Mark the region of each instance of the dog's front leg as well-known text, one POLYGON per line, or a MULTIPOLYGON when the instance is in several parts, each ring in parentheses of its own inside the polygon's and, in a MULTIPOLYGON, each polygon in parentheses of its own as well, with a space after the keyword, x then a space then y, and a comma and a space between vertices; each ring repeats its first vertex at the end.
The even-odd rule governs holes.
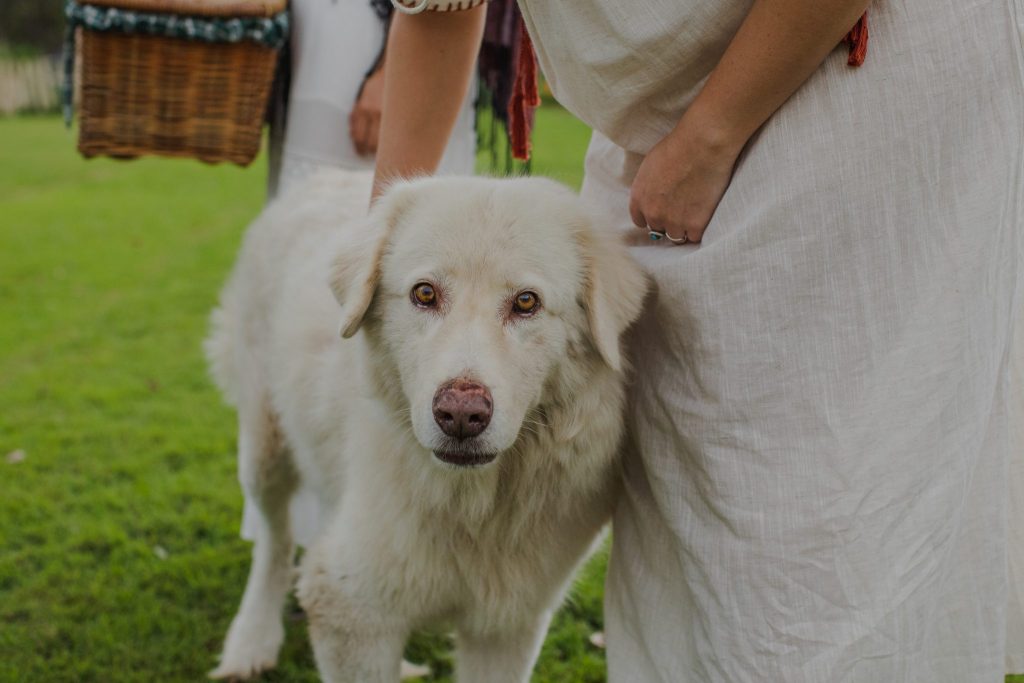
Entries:
POLYGON ((298 587, 299 600, 308 615, 310 636, 318 669, 324 683, 398 683, 400 676, 401 655, 409 633, 408 623, 400 616, 386 615, 386 609, 377 609, 364 591, 359 591, 351 577, 326 563, 318 562, 315 557, 304 563, 298 587))
POLYGON ((458 636, 457 679, 459 683, 527 683, 539 652, 552 614, 547 612, 532 624, 505 633, 482 637, 460 629, 458 636))
POLYGON ((247 495, 255 506, 255 536, 250 571, 240 607, 229 628, 218 667, 209 674, 214 679, 245 680, 275 666, 285 633, 282 621, 282 610, 291 585, 294 554, 290 526, 288 504, 297 485, 297 478, 289 457, 280 441, 274 417, 265 403, 255 402, 256 409, 240 408, 239 451, 239 478, 247 495))
POLYGON ((363 630, 357 627, 338 628, 319 619, 310 621, 310 634, 318 670, 324 683, 397 683, 400 678, 401 657, 406 637, 402 634, 390 632, 382 633, 373 629, 363 630))

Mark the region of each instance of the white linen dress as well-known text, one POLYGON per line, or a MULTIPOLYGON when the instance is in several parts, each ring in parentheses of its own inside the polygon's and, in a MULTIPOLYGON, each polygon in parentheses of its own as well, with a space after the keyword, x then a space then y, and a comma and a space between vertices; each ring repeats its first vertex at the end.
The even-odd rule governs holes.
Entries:
MULTIPOLYGON (((1006 653, 1006 673, 1024 673, 1024 311, 1019 308, 1011 363, 1011 397, 1010 401, 1011 447, 1009 470, 1009 541, 1008 546, 1009 564, 1009 597, 1007 614, 1006 653)), ((1018 304, 1024 306, 1024 298, 1019 297, 1018 304)))
MULTIPOLYGON (((1021 36, 1024 0, 877 0, 869 9, 871 38, 864 66, 848 68, 845 49, 837 49, 751 141, 699 247, 675 247, 664 242, 633 249, 655 280, 656 291, 630 342, 634 367, 625 493, 615 517, 605 616, 611 682, 973 683, 1002 681, 1004 662, 1023 664, 1024 642, 1007 642, 1008 562, 1009 364, 1017 295, 1024 150, 1024 84, 1021 36)), ((521 0, 542 68, 558 100, 595 129, 583 193, 629 231, 628 189, 643 155, 672 128, 713 67, 752 4, 746 0, 521 0)))

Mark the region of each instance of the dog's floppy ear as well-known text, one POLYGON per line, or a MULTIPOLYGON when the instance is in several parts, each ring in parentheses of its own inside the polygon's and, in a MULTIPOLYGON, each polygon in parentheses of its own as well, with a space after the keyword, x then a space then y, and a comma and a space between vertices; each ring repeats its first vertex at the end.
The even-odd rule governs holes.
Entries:
POLYGON ((354 226, 352 240, 343 242, 331 268, 330 285, 335 297, 342 306, 341 337, 350 338, 358 331, 370 306, 381 277, 382 260, 391 240, 397 224, 412 201, 411 192, 401 183, 388 190, 370 211, 368 216, 358 221, 354 226))
POLYGON ((628 326, 639 317, 644 299, 649 287, 649 280, 636 261, 631 257, 615 232, 594 227, 576 232, 581 245, 585 268, 585 285, 583 302, 588 318, 591 335, 598 351, 607 365, 617 372, 624 370, 619 339, 628 326))

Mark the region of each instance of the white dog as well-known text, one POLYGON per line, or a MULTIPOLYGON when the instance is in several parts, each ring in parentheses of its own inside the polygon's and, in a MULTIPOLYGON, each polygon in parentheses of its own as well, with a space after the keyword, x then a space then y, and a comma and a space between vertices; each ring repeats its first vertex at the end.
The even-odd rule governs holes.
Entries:
POLYGON ((239 473, 242 486, 261 512, 250 575, 214 677, 246 678, 274 665, 283 637, 281 611, 291 581, 293 557, 287 503, 300 482, 315 489, 327 519, 302 563, 297 594, 307 614, 318 667, 325 681, 397 681, 404 644, 411 630, 440 621, 455 628, 459 675, 461 681, 525 681, 573 570, 588 553, 611 512, 618 480, 616 455, 622 433, 623 375, 620 335, 639 314, 647 280, 613 234, 600 230, 574 194, 550 180, 426 179, 397 184, 366 217, 370 183, 366 175, 335 172, 274 203, 251 227, 216 312, 207 348, 213 374, 239 415, 239 473))

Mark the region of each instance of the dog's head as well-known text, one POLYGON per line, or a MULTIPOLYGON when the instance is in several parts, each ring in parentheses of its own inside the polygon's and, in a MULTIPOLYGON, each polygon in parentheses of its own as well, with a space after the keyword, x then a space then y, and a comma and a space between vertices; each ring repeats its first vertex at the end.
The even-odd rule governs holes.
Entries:
POLYGON ((599 229, 574 193, 552 181, 532 179, 435 178, 394 184, 371 212, 357 237, 344 245, 332 272, 332 288, 343 308, 342 337, 352 337, 362 326, 380 366, 378 381, 398 414, 406 412, 416 439, 440 461, 453 466, 484 466, 514 445, 531 411, 542 399, 547 382, 571 354, 588 354, 613 372, 623 371, 619 336, 638 315, 647 285, 646 278, 613 233, 599 229))

